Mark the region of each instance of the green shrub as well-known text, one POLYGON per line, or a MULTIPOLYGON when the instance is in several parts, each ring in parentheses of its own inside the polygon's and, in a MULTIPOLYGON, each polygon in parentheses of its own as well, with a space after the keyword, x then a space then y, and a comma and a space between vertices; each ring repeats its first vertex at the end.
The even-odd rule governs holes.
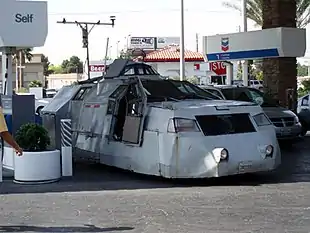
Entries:
POLYGON ((31 123, 27 123, 29 124, 22 125, 20 129, 17 132, 15 137, 16 141, 23 150, 33 152, 46 151, 48 146, 50 145, 50 139, 48 135, 48 131, 42 126, 37 124, 31 123))

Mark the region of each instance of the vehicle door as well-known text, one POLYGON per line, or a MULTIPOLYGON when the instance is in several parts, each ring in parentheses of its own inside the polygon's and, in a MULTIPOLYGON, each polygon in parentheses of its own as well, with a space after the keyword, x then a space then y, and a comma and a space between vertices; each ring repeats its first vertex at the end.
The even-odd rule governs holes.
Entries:
POLYGON ((131 86, 136 92, 136 98, 134 98, 128 102, 128 109, 125 120, 123 131, 122 141, 127 144, 138 145, 136 146, 141 146, 143 136, 143 132, 144 124, 146 118, 147 112, 147 96, 141 81, 138 77, 132 78, 131 86))
POLYGON ((297 111, 298 115, 304 119, 308 119, 306 120, 310 122, 310 98, 309 93, 308 95, 301 97, 301 98, 298 104, 297 111))
POLYGON ((112 139, 112 130, 116 120, 115 115, 117 114, 120 100, 125 96, 129 86, 128 82, 118 86, 110 96, 109 95, 106 113, 103 120, 104 127, 103 128, 103 137, 108 141, 112 139))

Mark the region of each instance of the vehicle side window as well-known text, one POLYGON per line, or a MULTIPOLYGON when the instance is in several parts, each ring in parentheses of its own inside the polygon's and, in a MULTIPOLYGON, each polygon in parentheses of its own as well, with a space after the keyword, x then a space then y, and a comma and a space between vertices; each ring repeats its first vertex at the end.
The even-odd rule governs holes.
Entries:
POLYGON ((261 98, 262 98, 262 95, 261 95, 255 91, 251 90, 249 90, 250 96, 251 94, 251 99, 256 100, 254 99, 261 98))
POLYGON ((110 98, 116 99, 118 97, 126 90, 128 86, 126 85, 120 85, 110 96, 110 98))
POLYGON ((91 87, 82 87, 78 92, 73 99, 74 100, 83 100, 86 94, 90 91, 91 87))
POLYGON ((248 102, 250 101, 251 103, 251 99, 247 94, 245 90, 240 88, 230 89, 225 89, 225 87, 222 91, 222 92, 226 99, 231 100, 245 101, 248 102))
POLYGON ((212 89, 206 89, 207 91, 221 98, 223 98, 220 92, 216 90, 212 89))
POLYGON ((235 98, 234 97, 234 93, 233 89, 223 89, 222 92, 226 99, 229 100, 234 100, 235 98))
POLYGON ((126 69, 124 73, 124 75, 134 75, 135 73, 133 65, 132 67, 126 69))
POLYGON ((301 106, 309 106, 309 95, 305 96, 302 100, 301 106))

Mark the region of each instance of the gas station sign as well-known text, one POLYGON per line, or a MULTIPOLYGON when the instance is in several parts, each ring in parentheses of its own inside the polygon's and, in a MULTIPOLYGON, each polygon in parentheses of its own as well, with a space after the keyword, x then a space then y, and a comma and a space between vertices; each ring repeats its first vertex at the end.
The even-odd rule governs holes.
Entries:
POLYGON ((217 75, 226 75, 226 67, 224 63, 225 62, 211 62, 209 63, 210 69, 210 70, 214 72, 217 75))
POLYGON ((89 67, 89 71, 92 72, 101 72, 101 73, 105 71, 105 66, 103 65, 90 65, 89 67))
POLYGON ((306 29, 295 28, 279 27, 278 28, 266 29, 255 31, 209 36, 203 37, 203 47, 204 53, 208 61, 213 62, 218 61, 241 60, 245 60, 280 57, 300 57, 304 56, 306 49, 306 29))

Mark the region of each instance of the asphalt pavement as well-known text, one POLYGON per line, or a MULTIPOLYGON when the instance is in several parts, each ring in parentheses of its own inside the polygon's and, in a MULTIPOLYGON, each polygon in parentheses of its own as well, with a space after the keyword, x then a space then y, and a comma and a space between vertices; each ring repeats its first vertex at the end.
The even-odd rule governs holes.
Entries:
POLYGON ((310 232, 310 137, 298 143, 295 147, 282 149, 282 166, 273 174, 261 176, 253 175, 236 176, 222 179, 171 181, 128 173, 98 165, 77 164, 75 168, 75 177, 55 183, 46 185, 29 186, 14 184, 11 179, 6 179, 0 186, 0 232, 97 232, 152 233, 160 232, 175 233, 180 233, 247 232, 266 232, 275 233, 294 232, 299 233, 310 232))

